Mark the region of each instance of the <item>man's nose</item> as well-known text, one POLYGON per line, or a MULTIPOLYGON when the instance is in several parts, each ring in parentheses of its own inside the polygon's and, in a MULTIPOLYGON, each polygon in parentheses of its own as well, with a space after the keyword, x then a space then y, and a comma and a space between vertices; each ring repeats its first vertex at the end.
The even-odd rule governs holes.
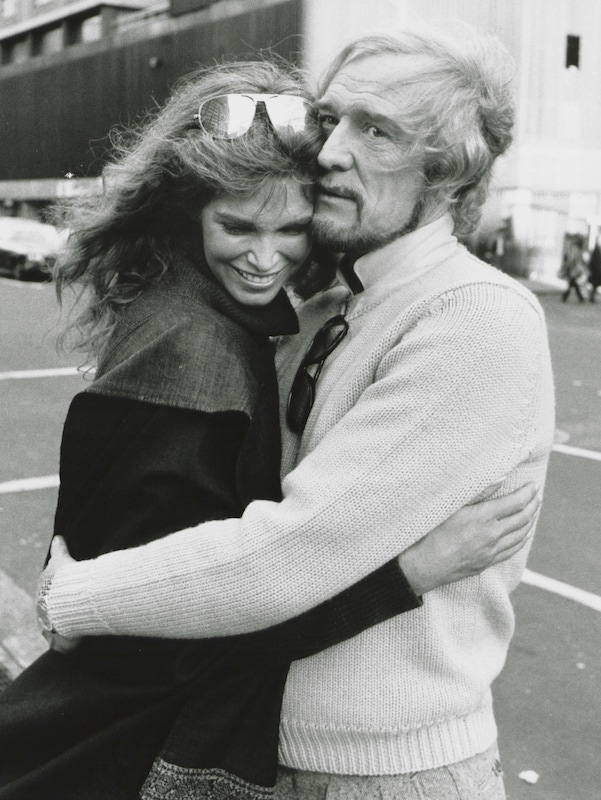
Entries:
POLYGON ((259 271, 267 273, 277 268, 282 257, 278 247, 278 243, 275 239, 267 238, 256 242, 248 252, 247 257, 249 264, 259 271))
POLYGON ((318 163, 323 169, 328 170, 344 171, 349 170, 352 166, 353 161, 351 149, 350 133, 346 121, 341 120, 332 131, 322 147, 318 157, 318 163))

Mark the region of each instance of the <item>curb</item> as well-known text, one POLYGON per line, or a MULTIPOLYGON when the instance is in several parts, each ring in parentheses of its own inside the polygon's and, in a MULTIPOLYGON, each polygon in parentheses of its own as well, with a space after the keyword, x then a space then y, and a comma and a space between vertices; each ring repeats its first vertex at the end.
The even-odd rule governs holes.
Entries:
POLYGON ((39 656, 47 650, 47 644, 38 629, 33 598, 15 583, 8 574, 0 569, 0 687, 6 685, 39 656))

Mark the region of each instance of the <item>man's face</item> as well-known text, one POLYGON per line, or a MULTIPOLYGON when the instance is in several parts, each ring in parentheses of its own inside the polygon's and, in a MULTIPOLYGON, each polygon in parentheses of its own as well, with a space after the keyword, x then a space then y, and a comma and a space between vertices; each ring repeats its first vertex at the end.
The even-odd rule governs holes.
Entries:
POLYGON ((368 252, 415 228, 419 224, 417 207, 424 185, 419 162, 407 154, 411 141, 403 125, 403 107, 419 98, 419 83, 403 84, 407 77, 418 76, 423 60, 418 56, 385 54, 359 59, 343 66, 335 76, 318 102, 322 126, 327 138, 318 160, 325 173, 319 185, 314 223, 315 234, 323 244, 334 250, 368 252))

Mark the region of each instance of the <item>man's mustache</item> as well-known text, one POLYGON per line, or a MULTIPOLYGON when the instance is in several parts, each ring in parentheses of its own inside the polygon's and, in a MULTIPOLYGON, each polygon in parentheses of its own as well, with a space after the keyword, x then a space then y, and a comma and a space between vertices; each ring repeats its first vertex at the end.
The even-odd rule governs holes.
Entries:
POLYGON ((357 204, 359 210, 361 210, 363 206, 363 199, 360 193, 349 187, 333 185, 326 185, 322 182, 318 182, 317 187, 318 193, 351 200, 357 204))

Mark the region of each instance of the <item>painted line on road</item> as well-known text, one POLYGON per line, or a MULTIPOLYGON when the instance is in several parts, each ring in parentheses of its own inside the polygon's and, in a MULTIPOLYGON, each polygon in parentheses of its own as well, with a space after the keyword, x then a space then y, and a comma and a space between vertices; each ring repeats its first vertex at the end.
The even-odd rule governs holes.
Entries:
POLYGON ((6 494, 19 492, 39 490, 58 487, 60 483, 59 475, 51 475, 25 479, 18 479, 0 483, 0 494, 6 494))
POLYGON ((596 451, 575 447, 563 444, 555 444, 552 449, 556 452, 597 461, 601 461, 601 453, 596 451))
POLYGON ((526 568, 522 578, 522 582, 535 587, 548 591, 579 603, 595 610, 601 612, 601 596, 580 589, 558 580, 539 574, 526 568))
POLYGON ((37 291, 43 290, 45 285, 47 285, 47 282, 33 282, 29 281, 25 282, 13 279, 2 277, 0 280, 0 285, 5 285, 10 286, 17 289, 27 289, 37 291))
POLYGON ((0 380, 24 379, 80 375, 91 371, 91 367, 86 366, 82 367, 72 367, 54 368, 27 370, 0 372, 0 380))

